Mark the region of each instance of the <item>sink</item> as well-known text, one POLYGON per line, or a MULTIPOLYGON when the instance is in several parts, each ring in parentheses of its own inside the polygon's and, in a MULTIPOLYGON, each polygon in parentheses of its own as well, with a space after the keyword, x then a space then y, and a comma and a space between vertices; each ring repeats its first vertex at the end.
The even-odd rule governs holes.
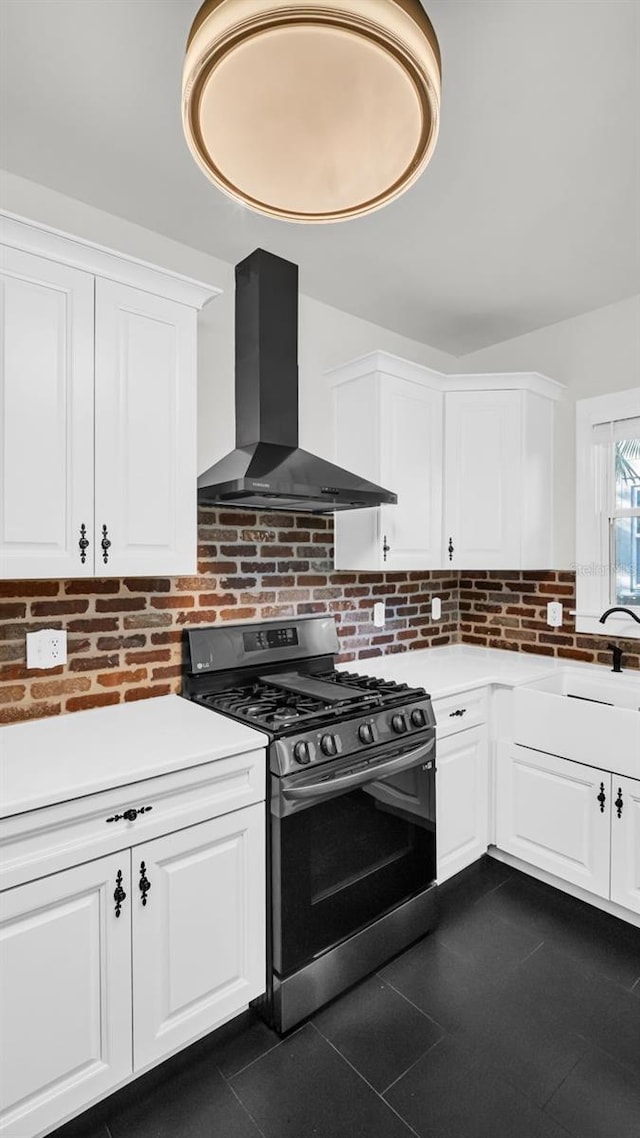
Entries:
POLYGON ((599 668, 597 676, 592 677, 579 669, 567 667, 542 680, 531 683, 528 687, 532 690, 537 690, 580 700, 591 701, 619 708, 624 708, 640 712, 640 675, 630 677, 625 673, 618 675, 607 671, 601 676, 599 668))
POLYGON ((580 668, 567 666, 558 670, 546 677, 514 689, 514 738, 518 744, 640 779, 640 675, 625 673, 618 675, 597 666, 580 668))

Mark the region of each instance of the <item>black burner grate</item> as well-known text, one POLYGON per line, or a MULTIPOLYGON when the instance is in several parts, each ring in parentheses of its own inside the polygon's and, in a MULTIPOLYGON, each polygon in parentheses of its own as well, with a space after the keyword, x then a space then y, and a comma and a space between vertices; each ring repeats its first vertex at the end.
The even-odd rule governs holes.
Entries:
MULTIPOLYGON (((421 693, 411 689, 406 684, 344 672, 332 671, 322 673, 315 678, 322 683, 345 687, 344 699, 323 699, 304 691, 289 690, 260 678, 213 693, 201 695, 202 701, 219 712, 272 732, 281 733, 293 728, 299 730, 320 720, 331 721, 342 719, 347 715, 390 705, 421 693), (355 696, 352 689, 357 689, 355 696)), ((305 684, 305 678, 300 676, 301 689, 305 684)))

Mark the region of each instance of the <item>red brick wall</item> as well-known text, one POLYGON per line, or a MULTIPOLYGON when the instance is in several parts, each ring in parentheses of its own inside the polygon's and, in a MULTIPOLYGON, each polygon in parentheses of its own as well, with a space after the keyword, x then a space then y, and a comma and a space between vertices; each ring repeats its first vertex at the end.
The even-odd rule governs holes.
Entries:
POLYGON ((337 618, 343 661, 456 641, 458 632, 457 575, 446 572, 422 573, 335 573, 332 568, 332 519, 207 509, 200 512, 198 576, 188 578, 57 580, 0 582, 0 722, 11 722, 166 694, 180 689, 181 638, 185 626, 329 612, 337 618), (68 634, 68 665, 43 672, 25 670, 25 633, 46 627, 65 628, 68 634), (388 618, 384 630, 372 626, 372 603, 385 598, 388 618), (430 598, 437 593, 443 600, 443 619, 433 625, 429 614, 430 598))
MULTIPOLYGON (((568 572, 449 572, 337 573, 332 570, 332 519, 207 509, 200 512, 198 576, 192 577, 0 582, 0 724, 166 694, 180 690, 181 633, 188 625, 330 613, 337 619, 343 661, 417 648, 462 642, 609 665, 611 656, 605 647, 612 633, 596 637, 577 633, 569 610, 575 608, 575 574, 568 572), (43 672, 25 670, 25 633, 47 626, 68 630, 68 665, 43 672), (546 625, 546 603, 558 599, 565 605, 565 626, 555 631, 546 625), (384 630, 372 625, 373 603, 385 598, 388 618, 384 630), (430 600, 434 594, 443 599, 443 617, 437 624, 430 620, 430 600)), ((640 669, 640 641, 618 641, 625 654, 624 667, 640 669)))
MULTIPOLYGON (((569 614, 576 606, 575 572, 533 571, 511 572, 480 572, 460 573, 459 605, 460 609, 460 639, 466 643, 610 665, 612 657, 606 646, 613 634, 604 628, 601 636, 576 633, 575 618, 569 614), (559 600, 564 606, 564 623, 560 629, 549 628, 546 622, 546 603, 559 600)), ((624 650, 624 668, 640 668, 640 640, 623 641, 616 639, 615 643, 624 650)))

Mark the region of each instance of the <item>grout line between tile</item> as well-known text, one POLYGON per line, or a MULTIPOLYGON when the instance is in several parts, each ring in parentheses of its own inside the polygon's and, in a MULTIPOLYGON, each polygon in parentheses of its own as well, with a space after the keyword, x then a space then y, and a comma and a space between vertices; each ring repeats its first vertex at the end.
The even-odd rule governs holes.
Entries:
POLYGON ((275 1043, 242 1067, 227 1076, 218 1066, 221 1075, 227 1080, 231 1080, 243 1073, 267 1055, 270 1054, 285 1043, 294 1038, 305 1025, 305 1023, 285 1037, 278 1039, 275 1043))
POLYGON ((376 1090, 366 1078, 332 1042, 318 1029, 314 1023, 309 1024, 316 1032, 354 1072, 372 1091, 384 1104, 386 1108, 393 1112, 407 1129, 416 1138, 420 1138, 420 1136, 401 1114, 389 1103, 382 1097, 382 1093, 376 1090))
POLYGON ((422 1016, 432 1022, 445 1035, 447 1032, 443 1025, 432 1016, 426 1012, 400 991, 386 978, 382 977, 379 973, 375 973, 376 977, 384 984, 390 988, 393 992, 399 996, 413 1008, 419 1012, 422 1016))
POLYGON ((534 947, 511 971, 515 971, 516 969, 520 967, 529 960, 544 946, 545 942, 543 939, 539 944, 534 947))
MULTIPOLYGON (((545 1112, 547 1107, 560 1090, 567 1080, 573 1073, 575 1069, 584 1058, 584 1054, 577 1057, 575 1062, 565 1076, 544 1102, 540 1108, 545 1112)), ((584 1037, 578 1037, 582 1039, 584 1037)))
POLYGON ((446 1032, 437 1040, 412 1063, 379 1094, 383 1097, 403 1078, 428 1054, 429 1054, 441 1044, 446 1037, 446 1032))
POLYGON ((220 1072, 221 1076, 243 1111, 244 1111, 251 1121, 261 1138, 266 1138, 263 1131, 252 1114, 228 1079, 220 1072))

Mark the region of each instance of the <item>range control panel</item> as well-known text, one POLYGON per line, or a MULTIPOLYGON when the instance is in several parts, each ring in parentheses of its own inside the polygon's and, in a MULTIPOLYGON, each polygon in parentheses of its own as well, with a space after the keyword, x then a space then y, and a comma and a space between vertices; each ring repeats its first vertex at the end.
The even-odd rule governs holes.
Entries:
POLYGON ((406 707, 382 710, 337 721, 316 731, 308 730, 276 739, 270 749, 271 758, 270 765, 272 773, 282 775, 304 770, 310 766, 322 764, 350 755, 365 752, 372 748, 401 741, 435 726, 435 718, 429 697, 406 707))

